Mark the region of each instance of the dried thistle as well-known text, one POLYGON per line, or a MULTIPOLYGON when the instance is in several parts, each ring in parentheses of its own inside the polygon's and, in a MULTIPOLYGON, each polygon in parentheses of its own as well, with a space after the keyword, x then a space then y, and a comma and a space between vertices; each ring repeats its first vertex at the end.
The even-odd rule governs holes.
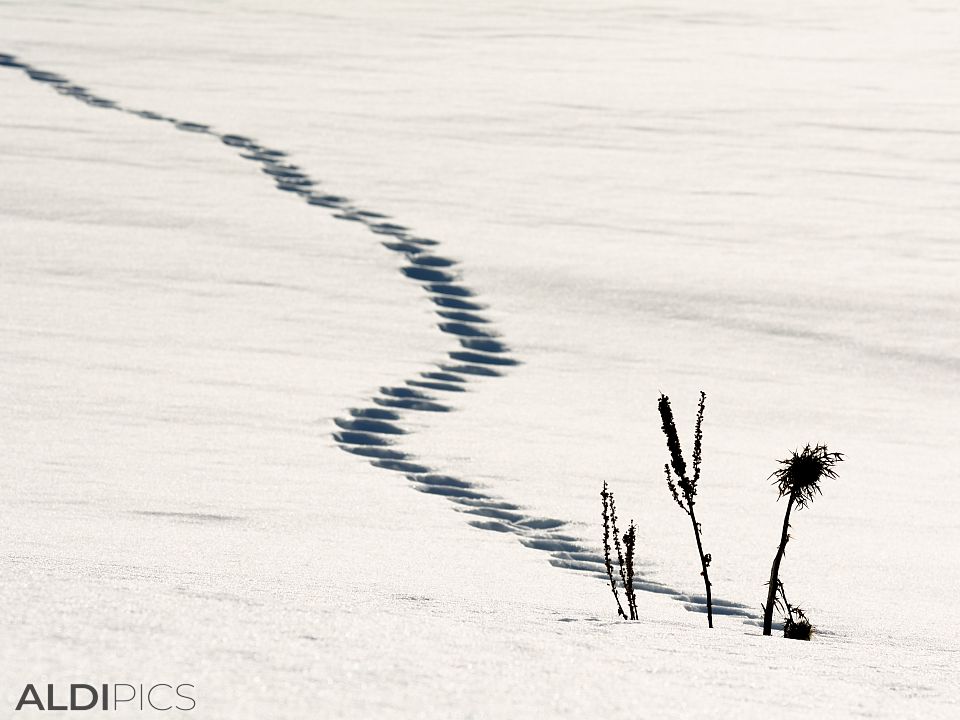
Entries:
POLYGON ((770 635, 772 631, 772 619, 778 588, 782 588, 779 579, 779 571, 786 545, 789 540, 790 516, 795 504, 800 510, 810 504, 817 494, 823 494, 819 484, 824 478, 834 479, 838 476, 833 467, 844 459, 842 453, 830 452, 824 444, 811 447, 808 443, 801 452, 793 451, 789 457, 779 462, 781 467, 770 475, 779 491, 778 499, 787 496, 788 502, 783 523, 780 543, 773 562, 768 588, 767 602, 764 606, 763 635, 770 635))
POLYGON ((776 479, 774 484, 778 486, 779 497, 789 496, 794 499, 799 510, 807 506, 817 494, 823 494, 819 484, 824 478, 836 480, 837 474, 833 467, 843 460, 843 454, 835 452, 831 453, 824 444, 811 447, 808 443, 801 452, 793 451, 789 458, 779 461, 782 467, 769 476, 776 479))
POLYGON ((708 569, 712 559, 710 554, 704 553, 701 538, 701 525, 697 522, 694 509, 702 459, 702 426, 706 394, 701 390, 694 436, 694 446, 692 459, 693 477, 687 477, 687 467, 681 448, 669 398, 661 393, 658 406, 662 421, 662 429, 665 435, 671 463, 665 464, 665 471, 668 487, 676 503, 691 519, 702 570, 701 575, 704 580, 706 594, 708 627, 712 628, 712 595, 708 569), (671 474, 671 465, 677 478, 676 483, 671 474))

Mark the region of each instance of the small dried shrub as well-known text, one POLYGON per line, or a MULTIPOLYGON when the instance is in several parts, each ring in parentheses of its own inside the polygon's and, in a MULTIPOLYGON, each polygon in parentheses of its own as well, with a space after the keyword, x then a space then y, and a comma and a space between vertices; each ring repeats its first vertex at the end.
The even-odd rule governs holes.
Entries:
POLYGON ((627 602, 630 621, 638 619, 635 591, 633 583, 634 575, 634 563, 636 536, 636 527, 632 519, 626 533, 621 538, 617 524, 617 517, 614 497, 605 481, 601 492, 602 504, 604 556, 606 570, 617 607, 619 618, 628 619, 628 615, 624 611, 619 592, 613 566, 612 553, 616 552, 618 564, 618 572, 627 602))

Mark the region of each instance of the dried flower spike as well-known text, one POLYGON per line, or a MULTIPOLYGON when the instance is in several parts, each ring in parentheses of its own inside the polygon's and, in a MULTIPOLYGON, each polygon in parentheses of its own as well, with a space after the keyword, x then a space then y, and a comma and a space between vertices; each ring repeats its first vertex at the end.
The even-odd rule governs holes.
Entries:
POLYGON ((666 438, 667 446, 671 462, 664 465, 668 487, 674 500, 690 518, 701 563, 701 575, 704 580, 706 596, 708 627, 712 628, 712 594, 708 571, 711 559, 710 554, 704 553, 701 537, 701 527, 696 518, 694 509, 702 457, 702 426, 706 394, 701 390, 695 429, 693 454, 692 458, 693 478, 687 477, 687 467, 681 448, 669 398, 662 393, 657 406, 662 420, 662 429, 666 438), (677 478, 676 483, 671 474, 671 465, 677 478))

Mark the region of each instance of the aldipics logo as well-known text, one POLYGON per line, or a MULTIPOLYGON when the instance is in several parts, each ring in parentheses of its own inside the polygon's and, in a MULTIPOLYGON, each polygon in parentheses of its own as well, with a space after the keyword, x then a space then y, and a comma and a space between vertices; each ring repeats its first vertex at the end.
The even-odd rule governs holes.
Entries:
POLYGON ((133 710, 138 711, 164 711, 177 710, 186 712, 196 709, 193 685, 160 683, 148 686, 123 683, 93 685, 82 682, 59 687, 48 683, 42 690, 30 683, 25 686, 15 707, 16 711, 34 710, 41 711, 59 710, 80 711, 98 710, 103 711, 133 710))

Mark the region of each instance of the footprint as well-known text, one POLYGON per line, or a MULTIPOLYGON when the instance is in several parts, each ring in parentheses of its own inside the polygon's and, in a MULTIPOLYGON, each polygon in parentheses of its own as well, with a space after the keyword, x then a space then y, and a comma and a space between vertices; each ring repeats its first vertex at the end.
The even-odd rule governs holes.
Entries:
POLYGON ((436 283, 424 286, 429 292, 458 297, 470 297, 475 294, 468 288, 447 283, 436 283))
POLYGON ((451 411, 451 407, 434 402, 402 398, 380 398, 378 397, 373 399, 375 403, 386 407, 397 408, 426 412, 447 412, 451 411))
POLYGON ((435 255, 429 254, 423 254, 411 259, 411 263, 422 266, 437 267, 449 267, 455 265, 455 261, 435 255))
POLYGON ((67 79, 57 74, 33 69, 24 66, 29 77, 33 80, 46 83, 59 84, 68 83, 67 79))
POLYGON ((467 323, 457 322, 448 322, 438 324, 441 331, 446 333, 460 336, 489 338, 493 336, 492 331, 486 330, 467 323))
POLYGON ((251 148, 256 145, 252 139, 239 135, 226 134, 220 136, 222 142, 227 145, 234 147, 251 148))
POLYGON ((497 377, 502 374, 494 368, 475 365, 453 365, 443 364, 439 366, 442 370, 457 373, 461 373, 465 374, 492 377, 497 377))
POLYGON ((349 411, 352 416, 356 418, 368 418, 382 420, 399 420, 401 416, 398 413, 380 408, 364 408, 358 409, 354 408, 349 411))
POLYGON ((445 308, 451 308, 463 310, 483 310, 487 307, 483 304, 458 298, 439 296, 434 296, 430 298, 435 304, 445 308))
POLYGON ((407 432, 393 423, 381 420, 362 418, 358 418, 350 420, 336 418, 335 423, 344 430, 378 434, 399 435, 404 434, 407 432))
POLYGON ((440 310, 436 311, 438 315, 446 319, 457 321, 463 323, 489 324, 489 321, 482 317, 473 313, 457 311, 443 311, 440 310))
POLYGON ((339 444, 380 446, 384 446, 392 444, 392 440, 387 439, 375 434, 362 432, 351 431, 335 432, 333 436, 339 444))
POLYGON ((518 361, 511 358, 494 355, 490 355, 478 352, 468 351, 455 351, 447 354, 453 359, 468 363, 492 365, 503 366, 508 366, 519 365, 518 361))
POLYGON ((456 392, 465 392, 465 388, 463 386, 450 383, 446 383, 415 380, 406 380, 407 384, 415 387, 419 387, 441 391, 456 392))
POLYGON ((211 131, 210 126, 193 122, 179 121, 175 123, 175 127, 179 130, 190 132, 203 133, 210 133, 211 131))
POLYGON ((417 266, 402 267, 401 271, 409 278, 420 281, 427 282, 435 282, 448 283, 454 280, 455 276, 449 273, 435 269, 417 266))
POLYGON ((396 252, 411 254, 423 252, 422 248, 418 246, 409 243, 401 242, 396 243, 384 242, 383 246, 396 252))
POLYGON ((465 349, 482 351, 489 353, 501 353, 509 351, 507 346, 501 342, 487 338, 460 338, 459 342, 465 349))
POLYGON ((402 473, 426 473, 430 472, 430 468, 420 464, 411 462, 394 460, 379 460, 371 463, 374 466, 402 473))
POLYGON ((467 381, 462 377, 453 373, 437 372, 426 371, 428 372, 421 372, 420 375, 425 378, 449 383, 453 382, 460 383, 464 383, 467 381))

